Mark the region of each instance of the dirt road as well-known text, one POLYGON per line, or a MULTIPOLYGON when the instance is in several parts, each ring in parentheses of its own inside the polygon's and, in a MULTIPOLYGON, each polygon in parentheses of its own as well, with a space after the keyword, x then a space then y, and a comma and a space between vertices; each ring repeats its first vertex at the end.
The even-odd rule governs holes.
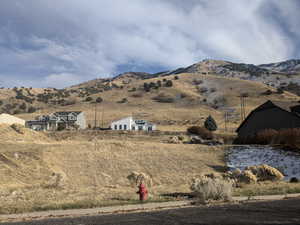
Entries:
POLYGON ((214 225, 221 224, 227 225, 232 224, 250 225, 255 224, 296 224, 300 225, 300 198, 295 198, 291 199, 262 202, 256 202, 241 204, 236 204, 212 206, 189 207, 178 209, 174 209, 158 211, 137 213, 130 213, 124 214, 95 216, 71 218, 51 219, 28 222, 8 223, 2 223, 9 225, 120 225, 118 224, 127 225, 183 225, 187 224, 191 225, 202 224, 214 225))

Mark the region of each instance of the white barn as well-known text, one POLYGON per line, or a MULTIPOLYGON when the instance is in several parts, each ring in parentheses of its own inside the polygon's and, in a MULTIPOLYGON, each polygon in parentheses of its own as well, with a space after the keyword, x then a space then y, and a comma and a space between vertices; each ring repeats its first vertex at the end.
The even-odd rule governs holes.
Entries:
POLYGON ((114 130, 125 130, 142 131, 152 131, 156 130, 156 125, 152 124, 145 120, 135 120, 131 117, 127 117, 116 121, 113 121, 111 124, 111 129, 114 130))

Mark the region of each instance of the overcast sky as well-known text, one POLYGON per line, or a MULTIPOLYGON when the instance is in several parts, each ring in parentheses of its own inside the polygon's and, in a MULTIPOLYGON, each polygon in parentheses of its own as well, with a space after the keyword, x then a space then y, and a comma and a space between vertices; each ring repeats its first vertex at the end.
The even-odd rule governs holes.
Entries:
POLYGON ((189 65, 207 58, 258 64, 281 61, 293 58, 300 58, 300 0, 294 0, 118 0, 0 0, 0 86, 12 87, 19 86, 46 87, 50 86, 59 88, 96 78, 112 76, 122 72, 129 71, 157 72, 189 65))

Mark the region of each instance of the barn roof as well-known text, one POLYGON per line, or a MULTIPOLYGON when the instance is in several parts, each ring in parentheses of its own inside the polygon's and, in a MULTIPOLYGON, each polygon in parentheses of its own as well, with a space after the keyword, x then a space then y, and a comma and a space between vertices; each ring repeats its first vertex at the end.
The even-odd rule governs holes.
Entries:
MULTIPOLYGON (((268 101, 259 106, 250 113, 237 129, 236 132, 240 132, 239 131, 244 124, 247 123, 247 122, 251 116, 253 116, 256 112, 263 111, 274 108, 278 108, 278 109, 290 114, 292 116, 296 117, 300 119, 300 116, 298 114, 294 113, 291 112, 285 109, 283 109, 287 107, 288 110, 291 105, 292 104, 285 104, 285 106, 284 108, 280 107, 276 104, 275 105, 272 101, 268 100, 268 101), (286 106, 289 105, 289 107, 286 106)), ((282 102, 281 104, 283 104, 282 102)))

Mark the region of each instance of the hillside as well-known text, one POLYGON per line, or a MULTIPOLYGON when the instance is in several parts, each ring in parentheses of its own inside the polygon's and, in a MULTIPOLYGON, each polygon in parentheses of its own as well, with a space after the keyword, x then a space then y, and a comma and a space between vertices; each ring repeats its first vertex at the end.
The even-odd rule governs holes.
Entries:
POLYGON ((247 64, 236 64, 219 60, 205 60, 191 66, 171 71, 154 74, 131 72, 121 74, 111 79, 97 79, 62 89, 48 88, 42 89, 24 87, 9 89, 0 88, 0 112, 15 114, 24 119, 34 119, 37 115, 46 114, 56 111, 79 110, 86 112, 87 122, 93 127, 95 123, 95 110, 96 112, 96 126, 108 127, 111 121, 131 115, 137 118, 150 120, 158 125, 158 129, 183 131, 190 125, 202 125, 206 117, 210 114, 216 119, 220 128, 225 128, 224 117, 225 112, 229 113, 229 120, 228 127, 233 131, 240 123, 240 95, 246 96, 246 113, 248 113, 255 107, 267 100, 296 103, 300 98, 296 95, 300 90, 297 82, 300 82, 299 75, 282 74, 278 75, 269 72, 264 68, 247 64), (283 90, 288 90, 296 93, 291 93, 283 90))

